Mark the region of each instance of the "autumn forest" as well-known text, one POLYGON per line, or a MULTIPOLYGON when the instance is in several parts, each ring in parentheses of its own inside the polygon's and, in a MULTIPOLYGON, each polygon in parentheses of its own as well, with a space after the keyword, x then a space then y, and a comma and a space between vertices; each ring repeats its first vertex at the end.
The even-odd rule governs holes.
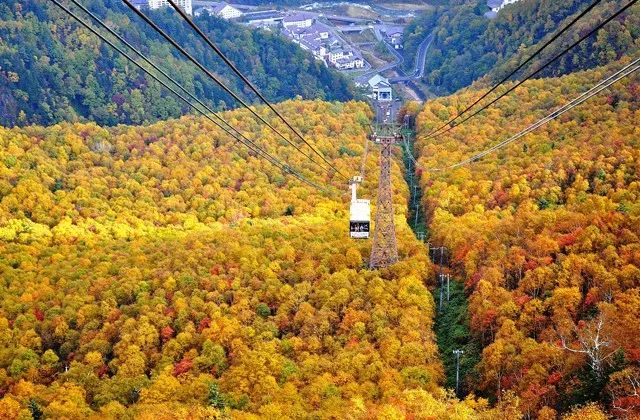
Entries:
MULTIPOLYGON (((116 0, 87 0, 87 6, 157 62, 176 73, 177 90, 202 101, 196 106, 124 59, 48 0, 7 1, 0 8, 0 419, 150 419, 575 420, 640 419, 640 82, 638 8, 631 8, 598 35, 534 79, 504 81, 497 92, 514 90, 458 125, 451 122, 512 68, 584 7, 579 0, 522 0, 487 20, 485 1, 420 2, 422 13, 405 26, 404 55, 416 50, 429 30, 436 31, 421 80, 434 93, 423 102, 395 100, 397 114, 356 90, 349 76, 330 69, 299 46, 275 34, 205 14, 195 19, 239 67, 233 70, 168 8, 146 11, 222 80, 215 83, 116 0), (349 180, 357 185, 358 198, 370 200, 371 237, 352 240, 349 180), (398 259, 373 267, 369 260, 381 241, 385 213, 395 229, 398 259), (563 114, 557 111, 625 67, 636 69, 563 114), (396 143, 385 150, 379 136, 388 129, 396 143), (225 83, 249 103, 244 106, 223 89, 225 83), (521 136, 511 137, 549 115, 554 116, 521 136), (244 73, 256 85, 250 86, 236 72, 244 73)), ((619 6, 619 0, 609 0, 571 34, 574 39, 619 6)))

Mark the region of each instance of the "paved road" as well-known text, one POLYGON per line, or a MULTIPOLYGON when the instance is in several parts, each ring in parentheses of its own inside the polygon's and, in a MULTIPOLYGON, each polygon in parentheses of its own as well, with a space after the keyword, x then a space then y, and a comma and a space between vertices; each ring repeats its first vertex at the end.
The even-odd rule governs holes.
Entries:
POLYGON ((396 83, 405 82, 413 80, 419 80, 424 76, 425 70, 426 57, 428 50, 432 43, 434 39, 434 34, 431 34, 420 44, 416 56, 414 71, 411 75, 392 78, 390 80, 391 83, 396 83))
POLYGON ((356 78, 356 81, 360 83, 365 83, 372 77, 376 74, 384 72, 392 69, 400 65, 404 62, 404 58, 394 47, 389 44, 385 42, 385 45, 389 51, 393 54, 395 58, 393 62, 389 63, 382 67, 374 69, 356 78))
POLYGON ((364 31, 368 29, 373 29, 375 25, 339 25, 341 26, 337 26, 334 28, 342 32, 360 32, 364 31))
MULTIPOLYGON (((420 79, 424 76, 425 70, 426 57, 428 50, 432 43, 434 38, 434 34, 431 34, 420 43, 416 56, 414 72, 410 75, 401 76, 388 79, 392 83, 405 83, 411 81, 416 81, 420 79)), ((357 82, 364 83, 374 75, 380 73, 393 69, 404 63, 404 57, 391 45, 385 42, 387 49, 394 55, 395 59, 394 61, 382 67, 370 71, 360 76, 356 80, 357 82)), ((376 30, 376 37, 380 36, 383 39, 382 35, 376 30)), ((401 69, 397 69, 400 74, 404 74, 401 69)))

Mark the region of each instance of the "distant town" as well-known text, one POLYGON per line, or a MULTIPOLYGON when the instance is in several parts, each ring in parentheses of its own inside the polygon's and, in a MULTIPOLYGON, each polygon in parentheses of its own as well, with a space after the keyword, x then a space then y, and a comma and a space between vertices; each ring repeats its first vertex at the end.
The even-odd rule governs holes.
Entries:
MULTIPOLYGON (((204 0, 178 0, 178 4, 189 14, 197 16, 205 13, 229 20, 248 26, 282 34, 306 50, 310 51, 314 57, 328 66, 341 71, 370 70, 373 66, 363 55, 360 45, 347 39, 353 35, 370 30, 376 37, 364 40, 361 44, 385 43, 393 49, 402 49, 404 24, 386 23, 380 20, 374 20, 344 16, 334 16, 328 14, 297 9, 267 9, 262 7, 204 0)), ((136 6, 156 9, 167 5, 166 0, 136 0, 136 6)))
MULTIPOLYGON (((353 2, 314 3, 296 8, 281 7, 275 8, 206 0, 177 0, 178 4, 190 15, 198 16, 208 14, 253 28, 281 34, 311 53, 315 58, 324 64, 348 75, 373 98, 384 101, 393 101, 391 84, 396 84, 403 96, 418 100, 424 99, 424 95, 416 85, 424 73, 424 61, 433 37, 425 38, 417 51, 413 73, 407 74, 400 68, 404 61, 402 54, 404 29, 411 19, 424 8, 429 6, 413 4, 411 8, 396 9, 372 3, 364 4, 353 2)), ((487 0, 488 11, 484 14, 487 18, 494 19, 502 8, 519 0, 487 0)), ((157 9, 168 5, 167 0, 134 0, 134 4, 139 8, 157 9)))

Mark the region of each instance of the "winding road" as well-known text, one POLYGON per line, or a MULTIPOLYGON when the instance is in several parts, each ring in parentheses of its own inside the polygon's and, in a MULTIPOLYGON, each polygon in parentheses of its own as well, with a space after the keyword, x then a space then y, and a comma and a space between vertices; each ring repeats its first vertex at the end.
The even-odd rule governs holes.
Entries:
POLYGON ((408 76, 402 76, 389 79, 390 83, 400 83, 410 81, 416 81, 420 79, 424 76, 425 71, 426 57, 428 50, 432 43, 434 39, 434 34, 432 33, 423 40, 419 46, 417 51, 414 70, 412 74, 408 76))
MULTIPOLYGON (((417 81, 423 77, 425 72, 425 66, 427 53, 434 39, 434 34, 432 33, 423 40, 419 46, 416 56, 415 65, 413 72, 411 75, 400 76, 388 79, 392 83, 404 83, 412 81, 417 81)), ((404 57, 391 45, 385 41, 381 34, 375 29, 376 37, 384 42, 390 53, 394 55, 395 59, 393 62, 389 63, 382 67, 374 69, 359 76, 356 80, 357 82, 364 83, 377 73, 381 73, 398 67, 404 63, 404 57)), ((405 74, 402 70, 398 69, 399 74, 405 74)))

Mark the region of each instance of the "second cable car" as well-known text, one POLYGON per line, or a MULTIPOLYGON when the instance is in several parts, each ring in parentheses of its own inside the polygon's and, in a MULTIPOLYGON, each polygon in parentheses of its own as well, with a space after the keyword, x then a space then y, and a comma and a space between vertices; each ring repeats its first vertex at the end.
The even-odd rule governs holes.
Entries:
POLYGON ((356 239, 368 239, 370 235, 370 200, 358 199, 357 196, 357 187, 362 181, 362 177, 356 175, 350 182, 350 187, 352 192, 352 196, 350 208, 350 237, 356 239))

